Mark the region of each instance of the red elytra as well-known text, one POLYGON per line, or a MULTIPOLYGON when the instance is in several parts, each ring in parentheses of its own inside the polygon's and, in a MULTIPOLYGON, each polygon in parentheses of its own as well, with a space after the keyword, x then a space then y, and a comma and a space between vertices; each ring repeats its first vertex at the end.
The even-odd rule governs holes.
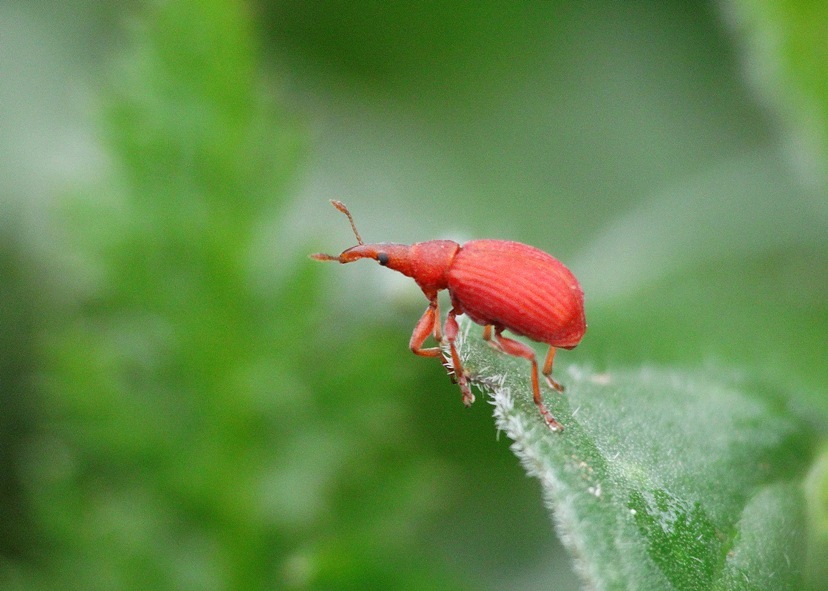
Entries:
POLYGON ((530 360, 532 367, 532 384, 534 401, 547 424, 552 430, 564 430, 546 407, 540 394, 538 365, 534 350, 526 344, 502 335, 504 330, 550 346, 541 371, 550 387, 562 392, 564 387, 551 377, 556 348, 572 349, 581 341, 586 329, 583 292, 576 278, 562 263, 547 253, 526 244, 502 240, 473 240, 462 245, 448 240, 435 240, 407 245, 391 243, 363 243, 348 209, 341 201, 331 200, 333 206, 347 216, 358 243, 337 256, 321 253, 310 255, 315 260, 348 263, 368 258, 414 279, 429 301, 429 306, 415 327, 409 345, 414 354, 429 357, 442 356, 440 347, 423 348, 423 344, 431 335, 439 343, 445 338, 449 346, 454 376, 461 390, 463 403, 470 406, 474 397, 455 346, 458 330, 456 316, 463 314, 484 327, 483 337, 501 352, 530 360), (448 289, 452 306, 441 332, 438 291, 448 289))

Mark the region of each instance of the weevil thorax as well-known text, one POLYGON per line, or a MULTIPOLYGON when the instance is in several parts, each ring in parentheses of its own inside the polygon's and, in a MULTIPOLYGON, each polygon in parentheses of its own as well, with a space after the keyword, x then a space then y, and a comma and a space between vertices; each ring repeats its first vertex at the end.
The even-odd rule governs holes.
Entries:
POLYGON ((412 244, 410 248, 410 253, 413 271, 411 275, 426 295, 430 297, 440 290, 448 288, 448 272, 455 258, 461 247, 458 243, 448 240, 434 240, 412 244))
POLYGON ((436 294, 437 291, 447 288, 447 272, 460 246, 455 242, 447 240, 436 240, 409 245, 393 243, 373 243, 357 245, 342 252, 338 257, 339 263, 349 263, 366 257, 375 260, 380 264, 414 279, 420 288, 428 295, 436 294))

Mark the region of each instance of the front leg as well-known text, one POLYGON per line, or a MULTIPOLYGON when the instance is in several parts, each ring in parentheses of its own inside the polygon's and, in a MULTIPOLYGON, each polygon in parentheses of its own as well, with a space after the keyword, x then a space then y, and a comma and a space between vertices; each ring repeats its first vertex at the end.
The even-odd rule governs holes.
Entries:
POLYGON ((456 319, 457 311, 453 308, 449 313, 445 325, 445 335, 450 347, 450 351, 454 373, 454 378, 458 384, 461 390, 463 404, 469 406, 474 402, 475 398, 473 394, 456 348, 455 343, 459 331, 459 327, 456 319))
MULTIPOLYGON (((563 427, 554 417, 544 404, 539 387, 538 366, 535 353, 533 349, 527 345, 518 341, 502 336, 499 331, 495 331, 495 336, 503 352, 509 355, 525 358, 531 362, 531 383, 533 394, 533 399, 548 427, 554 431, 562 431, 563 427)), ((547 364, 545 364, 544 370, 546 373, 547 367, 551 374, 552 360, 554 356, 554 351, 547 356, 547 364)), ((544 372, 545 377, 553 383, 551 377, 544 372)))
POLYGON ((439 328, 439 307, 437 299, 430 300, 429 306, 416 325, 412 334, 409 345, 411 351, 417 355, 428 357, 439 357, 442 353, 439 347, 423 348, 423 344, 428 337, 433 335, 435 339, 439 342, 442 338, 439 328))

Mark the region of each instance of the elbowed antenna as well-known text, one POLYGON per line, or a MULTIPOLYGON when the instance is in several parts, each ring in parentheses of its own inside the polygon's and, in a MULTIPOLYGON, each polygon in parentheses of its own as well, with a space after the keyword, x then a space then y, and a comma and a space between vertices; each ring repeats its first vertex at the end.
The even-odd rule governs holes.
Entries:
POLYGON ((347 207, 343 202, 336 200, 330 200, 331 204, 338 210, 346 215, 349 221, 356 238, 359 245, 363 245, 363 241, 360 235, 356 228, 353 218, 347 207))
MULTIPOLYGON (((346 205, 342 202, 338 200, 330 200, 330 203, 339 211, 346 215, 349 221, 355 236, 359 245, 364 245, 363 241, 356 227, 352 216, 346 205)), ((341 257, 323 253, 310 254, 310 258, 320 261, 335 261, 342 262, 341 257)))

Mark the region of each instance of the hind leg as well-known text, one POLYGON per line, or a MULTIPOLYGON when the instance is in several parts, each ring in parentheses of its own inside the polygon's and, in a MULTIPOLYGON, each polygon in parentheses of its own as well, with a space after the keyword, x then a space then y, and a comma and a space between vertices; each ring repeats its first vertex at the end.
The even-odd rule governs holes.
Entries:
MULTIPOLYGON (((518 341, 502 336, 499 331, 495 331, 495 337, 500 348, 504 353, 518 357, 528 359, 532 365, 532 370, 531 379, 534 401, 540 412, 550 429, 557 431, 562 431, 563 427, 554 417, 544 404, 540 393, 538 365, 534 350, 530 347, 518 341)), ((549 364, 551 373, 551 363, 549 355, 547 355, 547 363, 549 364)), ((552 379, 545 374, 543 374, 548 380, 552 379)), ((546 363, 543 369, 546 370, 546 363)))
POLYGON ((550 346, 543 366, 542 373, 550 387, 560 392, 564 392, 564 386, 552 378, 551 376, 556 349, 555 347, 550 346))

